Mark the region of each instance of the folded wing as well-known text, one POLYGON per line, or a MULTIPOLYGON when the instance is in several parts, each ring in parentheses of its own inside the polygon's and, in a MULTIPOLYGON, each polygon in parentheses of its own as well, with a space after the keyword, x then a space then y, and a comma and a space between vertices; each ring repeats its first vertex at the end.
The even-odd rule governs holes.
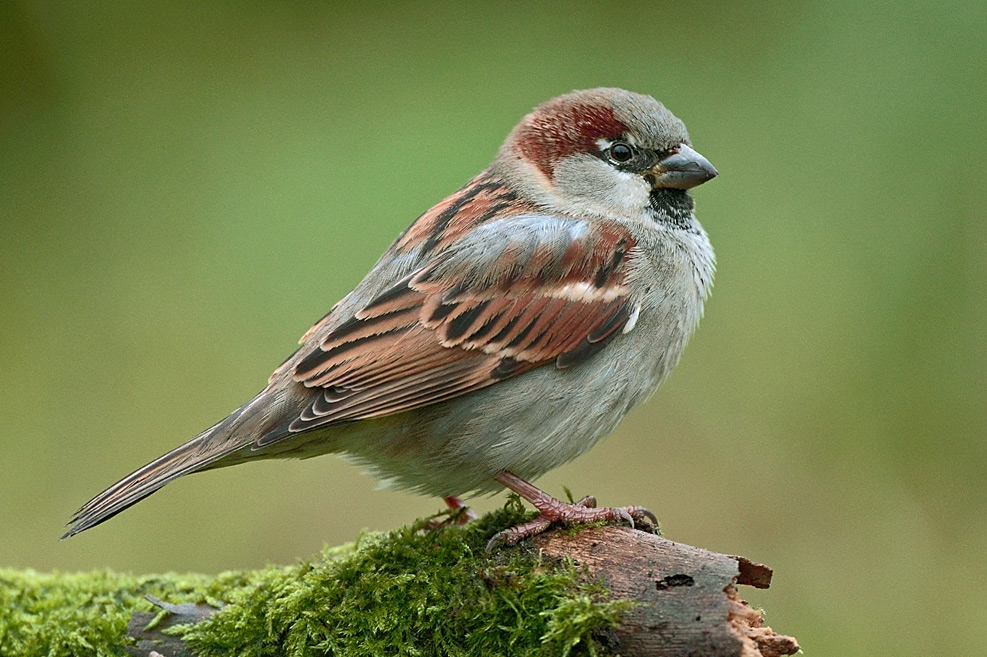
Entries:
POLYGON ((626 284, 635 246, 632 236, 620 226, 527 214, 482 225, 368 303, 351 318, 322 336, 316 335, 317 347, 294 364, 293 379, 322 393, 289 425, 289 434, 264 437, 258 447, 316 427, 393 414, 448 400, 549 363, 561 369, 574 366, 601 350, 617 333, 632 329, 638 310, 626 284))

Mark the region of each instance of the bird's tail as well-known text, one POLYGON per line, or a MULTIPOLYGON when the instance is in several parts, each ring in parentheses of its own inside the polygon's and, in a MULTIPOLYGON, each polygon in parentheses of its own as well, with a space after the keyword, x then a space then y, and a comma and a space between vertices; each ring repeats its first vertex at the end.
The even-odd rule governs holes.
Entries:
POLYGON ((61 537, 64 539, 96 526, 147 497, 178 477, 212 467, 217 467, 217 462, 250 444, 251 440, 244 441, 236 436, 250 433, 242 431, 241 414, 252 404, 247 404, 220 422, 180 446, 138 469, 96 496, 80 508, 68 523, 70 529, 61 537))

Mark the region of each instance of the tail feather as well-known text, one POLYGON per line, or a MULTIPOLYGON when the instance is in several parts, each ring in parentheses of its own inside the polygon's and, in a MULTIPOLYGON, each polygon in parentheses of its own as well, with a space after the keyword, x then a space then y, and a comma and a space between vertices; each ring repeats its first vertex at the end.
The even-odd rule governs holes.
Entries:
POLYGON ((235 439, 232 429, 242 408, 229 417, 178 447, 140 468, 94 497, 77 511, 69 522, 69 528, 61 539, 70 537, 98 525, 140 501, 181 476, 208 468, 220 460, 250 443, 235 439))

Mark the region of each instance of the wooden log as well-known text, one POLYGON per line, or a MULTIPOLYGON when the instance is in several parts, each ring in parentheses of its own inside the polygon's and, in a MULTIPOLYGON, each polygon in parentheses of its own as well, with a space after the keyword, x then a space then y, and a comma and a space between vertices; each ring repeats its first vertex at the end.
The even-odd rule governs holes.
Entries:
MULTIPOLYGON (((740 557, 725 555, 667 540, 649 533, 624 527, 607 526, 586 528, 574 532, 566 528, 554 529, 509 549, 538 549, 543 557, 541 563, 571 560, 586 581, 603 584, 612 599, 633 601, 618 627, 596 637, 610 653, 624 657, 647 656, 666 657, 777 657, 796 653, 800 649, 795 639, 777 634, 763 624, 762 615, 739 598, 738 585, 768 588, 773 573, 769 568, 740 557)), ((155 599, 151 600, 167 613, 135 612, 127 632, 138 644, 128 649, 136 657, 193 657, 179 637, 163 634, 161 630, 179 624, 195 623, 209 617, 216 609, 203 604, 170 605, 155 599)))
POLYGON ((587 529, 572 535, 565 530, 548 532, 533 539, 534 544, 549 558, 572 560, 588 580, 601 581, 613 599, 626 599, 636 603, 623 616, 620 626, 600 641, 614 653, 629 657, 640 655, 663 657, 701 655, 708 657, 771 657, 794 654, 800 649, 795 639, 777 634, 763 624, 762 614, 740 599, 737 584, 768 589, 772 575, 771 569, 741 557, 729 556, 671 541, 652 534, 623 527, 606 526, 587 529))

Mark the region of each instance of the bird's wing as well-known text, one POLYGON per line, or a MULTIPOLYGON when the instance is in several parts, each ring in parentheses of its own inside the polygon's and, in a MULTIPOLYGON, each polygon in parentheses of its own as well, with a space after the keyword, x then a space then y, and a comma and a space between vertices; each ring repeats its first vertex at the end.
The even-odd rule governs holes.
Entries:
POLYGON ((598 352, 616 335, 633 327, 638 310, 626 284, 635 246, 634 238, 621 226, 538 215, 525 215, 482 224, 368 303, 346 321, 319 338, 316 347, 293 364, 293 380, 320 392, 290 425, 288 434, 264 436, 257 447, 283 439, 294 433, 338 423, 389 415, 439 402, 491 385, 549 362, 560 368, 571 367, 598 352))

